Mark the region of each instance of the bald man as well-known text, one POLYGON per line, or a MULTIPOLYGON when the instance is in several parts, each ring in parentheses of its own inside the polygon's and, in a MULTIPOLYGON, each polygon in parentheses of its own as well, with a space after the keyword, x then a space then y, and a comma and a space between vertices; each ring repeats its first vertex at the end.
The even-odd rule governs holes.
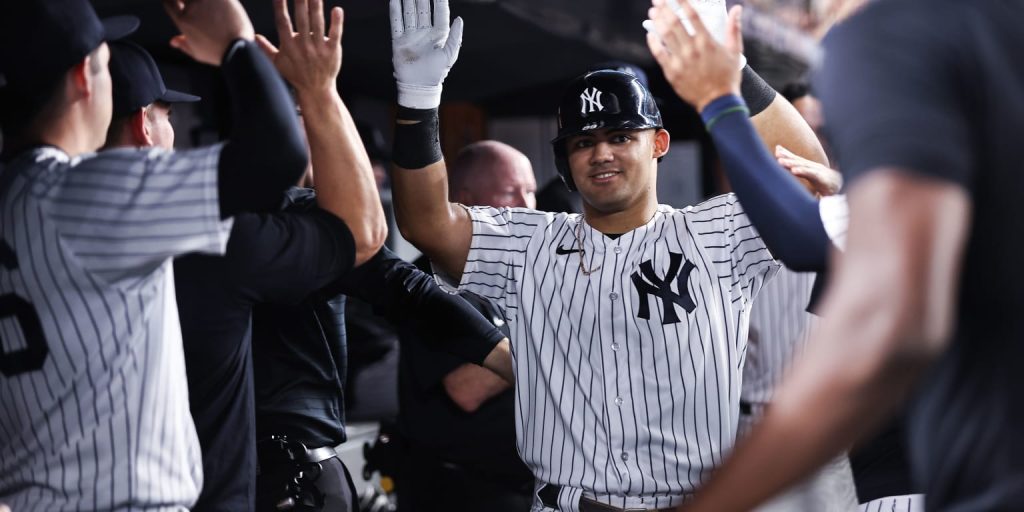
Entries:
MULTIPOLYGON (((444 354, 429 351, 408 339, 416 334, 403 332, 400 372, 400 425, 409 442, 410 450, 402 474, 411 476, 398 482, 399 501, 404 511, 443 509, 453 511, 527 511, 532 503, 532 475, 515 452, 514 397, 509 384, 489 370, 480 369, 444 354)), ((516 149, 498 141, 481 141, 465 147, 454 160, 449 175, 450 200, 468 205, 486 205, 535 208, 536 182, 529 159, 516 149)), ((429 272, 430 262, 424 256, 416 265, 429 272)))

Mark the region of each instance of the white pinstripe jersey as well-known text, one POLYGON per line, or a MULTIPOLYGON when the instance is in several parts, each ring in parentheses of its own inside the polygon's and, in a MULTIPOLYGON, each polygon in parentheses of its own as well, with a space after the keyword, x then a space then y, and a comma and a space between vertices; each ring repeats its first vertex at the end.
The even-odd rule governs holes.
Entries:
POLYGON ((838 194, 822 198, 819 204, 819 212, 825 231, 836 247, 841 250, 845 250, 846 242, 846 237, 849 220, 849 209, 846 194, 838 194))
POLYGON ((545 213, 524 209, 469 208, 474 234, 460 286, 495 300, 505 310, 511 327, 516 376, 517 438, 519 453, 540 481, 588 491, 595 498, 621 506, 636 503, 666 507, 697 487, 732 445, 736 433, 740 378, 750 302, 777 266, 732 194, 681 210, 662 205, 648 223, 613 240, 590 228, 579 215, 545 213), (576 228, 582 241, 585 267, 598 270, 588 277, 580 271, 576 228))
POLYGON ((810 329, 815 321, 814 316, 806 311, 816 273, 798 273, 783 267, 773 280, 764 286, 751 312, 749 340, 743 374, 741 397, 744 401, 763 404, 770 402, 776 385, 780 383, 791 362, 806 344, 810 329))
POLYGON ((202 481, 200 451, 187 400, 187 388, 170 257, 190 251, 224 252, 231 222, 220 221, 217 185, 217 166, 221 145, 194 151, 116 150, 72 161, 56 148, 40 148, 16 158, 0 174, 0 431, 0 500, 18 511, 99 509, 112 510, 184 510, 196 500, 202 481))
MULTIPOLYGON (((767 403, 771 401, 775 385, 780 382, 793 359, 805 344, 815 317, 806 312, 816 273, 797 273, 783 268, 775 279, 762 290, 762 295, 751 313, 750 326, 750 337, 743 377, 742 399, 754 403, 767 403)), ((819 214, 827 235, 839 250, 845 249, 849 213, 845 194, 823 197, 819 203, 819 214)))

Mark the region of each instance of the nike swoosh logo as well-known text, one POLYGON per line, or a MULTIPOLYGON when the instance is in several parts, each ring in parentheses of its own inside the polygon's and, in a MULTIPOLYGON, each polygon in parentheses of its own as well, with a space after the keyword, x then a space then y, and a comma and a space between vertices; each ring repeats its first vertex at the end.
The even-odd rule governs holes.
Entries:
POLYGON ((558 246, 555 251, 557 255, 565 255, 575 253, 579 253, 583 251, 581 249, 567 248, 561 247, 563 246, 558 246))

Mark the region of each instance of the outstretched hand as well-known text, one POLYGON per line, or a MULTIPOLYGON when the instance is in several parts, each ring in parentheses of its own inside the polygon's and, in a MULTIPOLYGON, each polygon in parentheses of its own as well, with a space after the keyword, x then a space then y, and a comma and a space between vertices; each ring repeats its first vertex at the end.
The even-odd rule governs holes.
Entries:
POLYGON ((838 193, 843 183, 842 176, 839 172, 817 162, 806 159, 795 154, 781 146, 776 146, 775 155, 780 164, 809 188, 812 193, 820 197, 830 196, 838 193))
POLYGON ((163 0, 164 8, 181 33, 171 39, 170 45, 182 51, 199 62, 215 66, 219 66, 228 48, 237 39, 253 40, 254 31, 248 15, 238 0, 163 0))
POLYGON ((648 14, 655 29, 647 34, 648 46, 675 92, 684 100, 700 111, 710 102, 724 95, 739 94, 741 77, 743 44, 740 23, 742 7, 736 6, 729 12, 723 43, 718 43, 688 0, 652 0, 653 5, 648 14))
POLYGON ((295 0, 295 18, 294 23, 289 15, 286 0, 274 0, 275 20, 280 46, 276 47, 262 35, 256 35, 256 41, 284 78, 299 92, 334 90, 342 61, 341 39, 343 30, 343 10, 339 7, 333 8, 330 13, 331 21, 326 33, 322 0, 295 0))
POLYGON ((449 0, 390 0, 390 12, 394 73, 397 83, 399 105, 410 108, 423 109, 439 107, 443 81, 458 57, 463 35, 463 20, 459 17, 450 23, 449 0))

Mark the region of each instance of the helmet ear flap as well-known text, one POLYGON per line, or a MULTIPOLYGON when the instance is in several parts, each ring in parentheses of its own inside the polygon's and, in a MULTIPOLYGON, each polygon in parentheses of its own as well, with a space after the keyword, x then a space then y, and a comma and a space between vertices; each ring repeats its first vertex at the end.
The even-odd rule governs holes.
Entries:
POLYGON ((572 177, 567 155, 564 146, 564 141, 560 141, 555 144, 554 150, 556 169, 558 172, 561 179, 568 189, 569 191, 573 192, 577 191, 577 188, 572 177))

